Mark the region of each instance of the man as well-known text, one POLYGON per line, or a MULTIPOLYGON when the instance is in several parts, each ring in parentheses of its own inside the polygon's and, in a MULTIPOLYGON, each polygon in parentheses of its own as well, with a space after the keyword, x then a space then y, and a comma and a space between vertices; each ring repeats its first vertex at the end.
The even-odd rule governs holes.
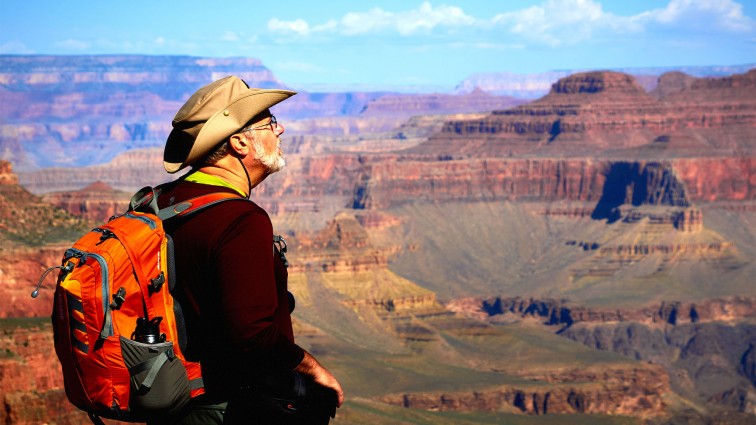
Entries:
MULTIPOLYGON (((337 379, 294 341, 290 314, 294 299, 287 290, 287 275, 282 252, 275 247, 272 225, 267 213, 255 203, 241 199, 221 202, 193 215, 166 222, 166 231, 172 236, 175 247, 177 287, 173 294, 183 310, 187 331, 186 358, 201 362, 206 394, 194 399, 181 423, 243 423, 247 424, 328 423, 330 414, 343 402, 343 391, 337 379)), ((164 150, 164 167, 170 174, 191 166, 190 171, 176 182, 163 185, 158 200, 160 209, 200 195, 221 191, 238 193, 240 197, 249 198, 251 191, 269 175, 280 170, 286 164, 280 145, 284 129, 268 109, 296 93, 290 91, 251 89, 238 77, 226 77, 199 89, 177 112, 164 150)))

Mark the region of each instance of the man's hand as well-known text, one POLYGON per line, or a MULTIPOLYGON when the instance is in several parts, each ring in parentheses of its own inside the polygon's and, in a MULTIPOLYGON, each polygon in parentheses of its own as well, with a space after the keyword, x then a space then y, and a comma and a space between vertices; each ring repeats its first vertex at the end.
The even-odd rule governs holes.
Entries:
POLYGON ((293 370, 312 377, 315 382, 324 387, 333 389, 337 395, 337 407, 339 407, 343 404, 344 396, 343 390, 337 379, 325 368, 309 353, 305 350, 302 362, 293 370))

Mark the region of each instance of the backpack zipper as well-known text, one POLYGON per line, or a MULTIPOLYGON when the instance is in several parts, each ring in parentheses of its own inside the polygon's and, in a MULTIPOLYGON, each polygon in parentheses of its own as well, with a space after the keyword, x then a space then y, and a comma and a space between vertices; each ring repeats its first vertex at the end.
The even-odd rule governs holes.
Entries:
POLYGON ((124 217, 140 220, 146 224, 153 230, 157 227, 155 221, 145 216, 134 214, 130 212, 125 214, 124 213, 124 217))
POLYGON ((65 254, 65 258, 79 258, 78 267, 85 264, 90 257, 95 259, 100 266, 102 280, 101 278, 102 301, 104 314, 103 327, 100 333, 100 338, 104 339, 114 334, 112 319, 112 315, 110 309, 110 291, 108 283, 109 281, 109 272, 106 260, 101 255, 94 253, 82 251, 75 248, 69 248, 65 254))

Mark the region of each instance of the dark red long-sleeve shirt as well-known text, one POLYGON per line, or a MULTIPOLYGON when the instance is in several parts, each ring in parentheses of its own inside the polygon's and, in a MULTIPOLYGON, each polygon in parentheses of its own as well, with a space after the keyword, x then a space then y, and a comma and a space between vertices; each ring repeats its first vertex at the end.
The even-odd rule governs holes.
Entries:
MULTIPOLYGON (((201 362, 207 395, 221 399, 241 385, 254 384, 255 377, 273 369, 294 369, 301 361, 305 353, 294 341, 287 292, 287 271, 278 254, 274 252, 272 223, 266 212, 252 201, 232 200, 219 203, 188 216, 166 221, 164 225, 174 242, 175 250, 177 287, 173 295, 181 305, 185 316, 188 338, 185 354, 188 359, 201 362)), ((159 207, 163 208, 203 194, 222 191, 234 192, 229 188, 184 181, 166 185, 158 199, 159 207)))

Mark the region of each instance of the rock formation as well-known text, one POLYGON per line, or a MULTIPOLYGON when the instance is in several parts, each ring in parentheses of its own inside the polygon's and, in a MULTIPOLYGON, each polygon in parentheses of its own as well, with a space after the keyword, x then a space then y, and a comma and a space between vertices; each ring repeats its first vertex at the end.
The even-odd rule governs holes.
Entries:
MULTIPOLYGON (((340 294, 345 304, 351 306, 371 306, 379 310, 394 311, 421 310, 427 308, 441 309, 434 294, 392 273, 388 268, 389 257, 398 252, 399 246, 393 245, 378 247, 371 242, 368 233, 360 222, 376 223, 375 215, 358 216, 342 213, 329 222, 326 227, 316 233, 298 233, 288 238, 292 251, 289 273, 293 275, 317 272, 321 275, 326 287, 340 294)), ((388 226, 394 225, 397 221, 380 220, 388 226)))
POLYGON ((746 297, 737 296, 725 299, 710 299, 694 302, 668 301, 646 306, 639 309, 622 309, 592 308, 575 304, 565 300, 512 297, 493 297, 485 299, 470 298, 454 300, 448 303, 447 307, 456 312, 483 320, 509 314, 522 318, 533 317, 542 320, 545 325, 565 328, 578 323, 589 323, 598 324, 620 322, 634 322, 646 324, 677 325, 681 324, 718 322, 735 323, 756 315, 756 297, 746 297))
POLYGON ((85 423, 88 419, 85 413, 78 410, 69 403, 62 388, 63 382, 59 364, 54 354, 51 327, 49 323, 33 322, 26 324, 20 321, 15 325, 5 323, 0 324, 0 395, 0 422, 8 424, 31 424, 44 423, 51 418, 55 418, 55 424, 66 425, 77 425, 85 423))
POLYGON ((486 112, 494 110, 505 109, 525 103, 526 101, 509 97, 491 95, 477 88, 469 93, 462 95, 436 94, 403 95, 397 94, 383 96, 367 104, 361 113, 368 116, 379 115, 396 115, 396 111, 402 111, 417 115, 486 112))
POLYGON ((0 263, 0 296, 4 301, 0 310, 0 318, 13 317, 36 317, 49 315, 53 292, 50 288, 55 278, 51 276, 44 283, 39 299, 31 299, 30 294, 41 275, 49 267, 59 265, 63 252, 74 239, 90 229, 89 223, 81 218, 70 215, 64 210, 51 205, 16 184, 16 178, 9 163, 1 162, 2 175, 0 187, 0 253, 12 260, 0 263))
MULTIPOLYGON (((553 83, 564 77, 586 71, 584 70, 563 70, 532 74, 518 74, 506 72, 498 73, 474 74, 458 84, 456 88, 457 92, 469 92, 478 88, 490 93, 533 99, 539 98, 548 93, 553 83)), ((746 72, 755 65, 747 65, 720 67, 686 67, 664 68, 628 68, 612 69, 612 71, 625 73, 631 75, 643 86, 646 91, 654 91, 658 85, 663 85, 661 79, 666 75, 676 74, 694 76, 700 78, 711 78, 746 72)))
POLYGON ((497 111, 483 119, 449 121, 445 126, 442 133, 431 139, 425 149, 441 153, 469 155, 493 155, 500 156, 539 152, 543 154, 576 155, 607 150, 645 147, 667 155, 672 152, 661 150, 675 144, 675 155, 695 149, 712 151, 737 147, 752 151, 753 146, 749 139, 756 117, 756 106, 747 93, 752 93, 755 89, 752 72, 734 76, 719 83, 702 81, 690 85, 697 90, 682 90, 658 100, 649 95, 628 75, 609 72, 591 72, 569 76, 554 84, 550 93, 537 101, 507 110, 497 111), (739 129, 728 129, 728 137, 713 130, 736 125, 739 129), (738 90, 737 96, 730 96, 722 92, 738 90))
POLYGON ((597 202, 593 218, 610 218, 613 209, 621 205, 660 204, 683 207, 698 202, 756 199, 756 188, 752 177, 756 172, 756 157, 750 158, 697 158, 673 159, 662 163, 650 161, 615 161, 603 159, 558 159, 554 158, 524 159, 494 158, 441 161, 401 159, 401 161, 375 160, 365 161, 366 166, 356 184, 354 204, 365 208, 379 209, 419 200, 448 201, 497 201, 506 200, 529 201, 555 201, 559 200, 597 202))
MULTIPOLYGON (((3 87, 4 102, 0 105, 0 114, 8 119, 1 125, 0 147, 5 153, 5 159, 12 159, 20 169, 56 166, 83 166, 106 162, 119 153, 139 148, 161 146, 170 131, 172 118, 185 99, 200 86, 227 75, 237 75, 253 87, 268 88, 286 88, 259 60, 251 58, 210 58, 130 55, 126 56, 0 56, 0 83, 3 87), (88 155, 78 155, 85 148, 88 155)), ((468 95, 439 95, 421 96, 392 94, 389 99, 369 108, 370 114, 360 114, 369 104, 388 93, 301 93, 274 110, 288 120, 312 118, 298 126, 305 131, 341 135, 389 130, 412 115, 442 113, 441 106, 454 113, 501 108, 523 102, 514 99, 477 93, 468 95)))
POLYGON ((44 195, 43 199, 51 204, 61 208, 72 214, 82 217, 93 222, 105 222, 112 216, 124 213, 128 208, 130 199, 132 194, 125 192, 118 192, 107 184, 101 181, 97 181, 78 191, 70 192, 55 192, 44 195))
POLYGON ((18 185, 18 179, 17 175, 13 173, 12 164, 8 161, 0 160, 0 185, 18 185))
POLYGON ((563 300, 511 298, 496 297, 484 300, 466 299, 456 300, 447 305, 452 310, 479 320, 522 320, 531 317, 539 319, 545 326, 552 326, 560 335, 582 343, 592 348, 616 352, 633 358, 652 362, 669 370, 672 387, 678 392, 718 404, 734 407, 737 411, 756 414, 756 386, 753 381, 753 342, 756 337, 756 327, 747 321, 756 315, 756 297, 734 297, 727 299, 710 299, 697 302, 664 302, 639 309, 599 309, 576 305, 563 300))
POLYGON ((17 179, 13 173, 11 165, 4 160, 2 164, 2 184, 0 184, 0 238, 4 246, 0 247, 0 251, 5 250, 11 250, 17 246, 35 246, 47 242, 54 242, 70 237, 69 232, 85 228, 86 224, 84 220, 72 216, 62 209, 50 205, 37 196, 33 195, 17 184, 17 179))
POLYGON ((558 374, 537 377, 552 384, 545 387, 535 384, 524 387, 508 386, 473 392, 419 393, 384 396, 383 401, 405 407, 439 411, 510 411, 536 415, 582 413, 595 413, 649 417, 658 416, 664 413, 665 407, 662 397, 669 389, 669 384, 664 378, 664 373, 657 369, 566 371, 558 374), (566 385, 559 385, 564 382, 570 382, 566 385))
POLYGON ((756 390, 747 372, 752 341, 756 340, 756 327, 744 323, 731 325, 715 322, 700 324, 684 324, 662 329, 631 322, 609 325, 588 326, 576 325, 565 330, 562 335, 595 348, 612 351, 642 360, 652 361, 670 371, 672 388, 679 393, 741 412, 756 414, 756 390))

